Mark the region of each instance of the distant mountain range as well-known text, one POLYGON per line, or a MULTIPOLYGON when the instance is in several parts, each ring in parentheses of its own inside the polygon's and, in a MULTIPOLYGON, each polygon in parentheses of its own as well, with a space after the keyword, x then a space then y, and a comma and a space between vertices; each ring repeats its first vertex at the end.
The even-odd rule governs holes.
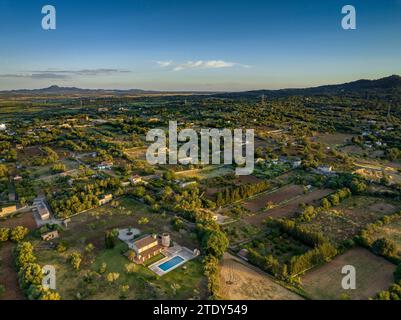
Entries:
POLYGON ((394 75, 376 80, 368 80, 364 79, 342 84, 321 86, 308 88, 297 88, 273 90, 259 90, 240 92, 217 94, 216 97, 237 98, 247 98, 258 97, 264 95, 267 97, 279 97, 299 95, 305 96, 320 95, 344 95, 351 94, 361 95, 365 94, 380 95, 401 95, 401 77, 398 75, 394 75))
POLYGON ((26 89, 6 91, 0 91, 0 95, 33 96, 45 96, 49 95, 54 96, 111 96, 115 95, 119 96, 140 95, 162 95, 185 94, 207 94, 222 98, 247 98, 258 97, 264 95, 268 97, 276 97, 296 95, 329 95, 352 94, 371 94, 376 95, 397 94, 401 94, 401 77, 396 74, 391 76, 375 80, 359 80, 347 83, 334 85, 327 85, 309 88, 282 89, 276 90, 259 90, 239 92, 215 93, 217 92, 180 92, 154 91, 135 89, 124 90, 84 89, 73 87, 67 87, 51 86, 47 88, 30 90, 26 89))
POLYGON ((150 93, 158 93, 155 91, 147 91, 138 89, 122 90, 115 90, 93 89, 85 89, 74 87, 61 87, 54 85, 47 88, 39 89, 27 89, 4 91, 0 91, 0 94, 5 94, 28 95, 95 95, 134 95, 150 93))

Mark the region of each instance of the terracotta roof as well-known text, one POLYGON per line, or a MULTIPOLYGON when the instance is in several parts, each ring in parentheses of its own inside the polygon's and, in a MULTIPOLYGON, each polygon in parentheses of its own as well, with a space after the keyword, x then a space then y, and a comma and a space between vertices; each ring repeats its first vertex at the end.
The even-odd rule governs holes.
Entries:
POLYGON ((134 241, 134 245, 139 249, 140 249, 149 245, 158 240, 151 235, 149 235, 134 241))

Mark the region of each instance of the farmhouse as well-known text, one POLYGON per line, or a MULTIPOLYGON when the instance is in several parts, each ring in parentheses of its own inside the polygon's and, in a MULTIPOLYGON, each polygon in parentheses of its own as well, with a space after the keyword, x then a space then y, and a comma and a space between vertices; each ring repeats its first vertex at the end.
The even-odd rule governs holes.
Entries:
POLYGON ((43 221, 51 219, 50 218, 50 213, 46 205, 42 202, 38 205, 37 205, 36 209, 40 217, 43 221))
POLYGON ((16 211, 17 211, 17 207, 14 205, 10 206, 1 208, 0 213, 0 217, 3 217, 13 213, 16 211))
POLYGON ((332 166, 320 166, 317 168, 317 172, 323 174, 327 174, 336 173, 333 170, 332 166))
POLYGON ((104 161, 100 163, 97 167, 98 170, 110 170, 112 168, 113 164, 113 162, 109 161, 104 161))
POLYGON ((130 179, 129 179, 132 184, 136 185, 141 183, 145 183, 144 182, 141 176, 137 175, 132 176, 130 179))
POLYGON ((99 201, 99 205, 102 206, 112 201, 113 197, 113 195, 111 194, 106 194, 108 195, 104 195, 99 201))
POLYGON ((159 243, 159 241, 156 235, 147 235, 137 240, 132 243, 132 248, 136 254, 135 259, 136 262, 142 263, 151 258, 161 253, 163 248, 159 243))

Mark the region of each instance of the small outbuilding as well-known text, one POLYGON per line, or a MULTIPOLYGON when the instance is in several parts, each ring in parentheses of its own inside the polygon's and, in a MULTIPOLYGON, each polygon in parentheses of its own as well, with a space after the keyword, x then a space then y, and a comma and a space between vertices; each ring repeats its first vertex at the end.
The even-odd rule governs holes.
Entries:
POLYGON ((50 241, 54 239, 59 238, 59 232, 56 230, 52 231, 50 231, 45 233, 41 235, 42 240, 45 241, 50 241))

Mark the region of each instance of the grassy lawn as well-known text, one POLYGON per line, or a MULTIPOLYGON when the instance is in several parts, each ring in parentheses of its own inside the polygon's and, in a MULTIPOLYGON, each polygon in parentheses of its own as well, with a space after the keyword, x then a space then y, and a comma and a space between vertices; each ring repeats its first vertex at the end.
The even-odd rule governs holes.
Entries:
POLYGON ((104 244, 104 231, 116 228, 124 228, 131 227, 139 229, 143 233, 154 233, 171 232, 173 240, 184 246, 194 249, 199 246, 195 234, 188 231, 177 232, 172 229, 171 224, 172 216, 152 212, 148 206, 128 196, 117 200, 118 204, 116 206, 108 205, 85 212, 72 218, 67 230, 63 232, 62 239, 74 245, 79 245, 90 242, 94 244, 96 248, 102 249, 104 244), (139 224, 139 220, 144 217, 150 221, 146 224, 139 224))
MULTIPOLYGON (((129 197, 125 197, 118 200, 118 206, 109 205, 86 212, 73 218, 67 229, 61 233, 61 240, 67 244, 68 249, 65 253, 60 253, 38 240, 34 241, 36 247, 35 253, 41 265, 54 265, 57 273, 57 287, 63 299, 99 299, 104 300, 121 298, 122 286, 127 286, 124 298, 129 299, 179 299, 206 298, 206 280, 203 275, 203 269, 201 258, 190 261, 161 278, 144 266, 136 265, 134 274, 128 274, 124 266, 131 262, 122 254, 127 250, 127 245, 121 242, 113 249, 104 249, 104 235, 106 230, 131 227, 138 228, 143 233, 152 233, 169 232, 173 240, 191 249, 199 247, 195 235, 188 231, 178 232, 172 230, 170 221, 171 217, 151 212, 147 206, 129 197), (83 257, 80 270, 74 271, 68 262, 68 258, 71 253, 76 251, 81 253, 83 257), (119 278, 113 283, 107 282, 106 275, 111 272, 119 274, 119 278), (84 253, 84 249, 90 243, 94 244, 94 251, 89 254, 84 253), (140 225, 137 221, 142 217, 149 218, 149 223, 140 225), (100 275, 100 268, 104 262, 107 266, 106 271, 100 275)), ((153 258, 148 264, 153 263, 162 258, 162 254, 153 258)))
POLYGON ((231 166, 213 165, 208 165, 210 166, 206 166, 202 169, 198 169, 188 170, 179 172, 175 172, 178 177, 194 178, 204 179, 208 179, 223 176, 230 174, 234 172, 232 167, 231 166))
POLYGON ((113 300, 122 299, 121 292, 121 286, 128 286, 128 290, 125 294, 125 299, 191 299, 205 298, 206 290, 206 282, 203 275, 203 267, 200 259, 191 260, 183 266, 172 271, 163 277, 159 277, 146 267, 139 265, 135 265, 134 273, 128 274, 124 266, 130 263, 126 257, 122 254, 126 249, 125 243, 120 243, 113 249, 104 249, 97 253, 95 257, 84 257, 80 271, 74 271, 67 261, 68 254, 74 250, 61 254, 53 250, 43 250, 37 251, 38 261, 41 265, 49 264, 55 266, 57 279, 57 287, 63 299, 71 300, 76 299, 113 300), (119 277, 114 283, 109 283, 106 279, 108 272, 119 273, 119 277), (106 265, 106 271, 100 275, 100 267, 105 263, 106 265))
POLYGON ((145 262, 144 265, 146 267, 150 266, 160 260, 166 257, 164 255, 160 253, 161 254, 159 254, 154 257, 153 257, 145 262))

